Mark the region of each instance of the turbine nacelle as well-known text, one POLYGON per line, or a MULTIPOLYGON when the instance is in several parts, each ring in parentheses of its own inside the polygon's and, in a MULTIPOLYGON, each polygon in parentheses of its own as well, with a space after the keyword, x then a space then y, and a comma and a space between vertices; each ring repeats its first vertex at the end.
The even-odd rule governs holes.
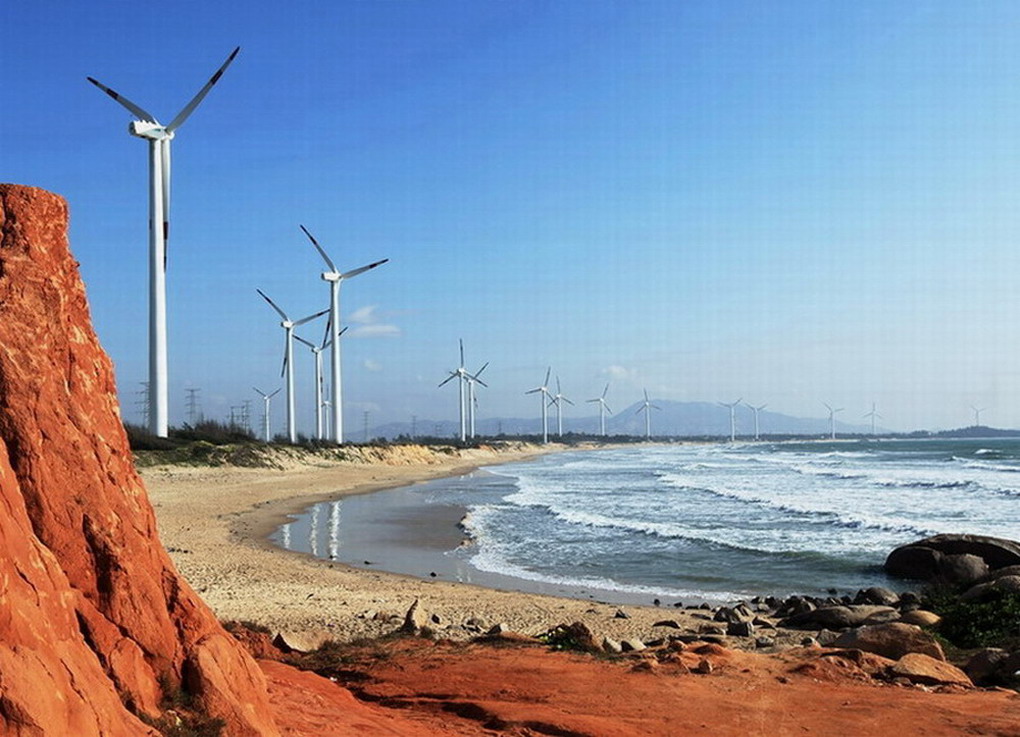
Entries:
POLYGON ((134 136, 150 140, 171 140, 174 136, 174 132, 166 130, 166 127, 157 122, 141 121, 132 121, 128 127, 128 132, 134 136))
POLYGON ((340 282, 343 278, 342 273, 338 272, 323 272, 321 275, 321 279, 327 282, 340 282))

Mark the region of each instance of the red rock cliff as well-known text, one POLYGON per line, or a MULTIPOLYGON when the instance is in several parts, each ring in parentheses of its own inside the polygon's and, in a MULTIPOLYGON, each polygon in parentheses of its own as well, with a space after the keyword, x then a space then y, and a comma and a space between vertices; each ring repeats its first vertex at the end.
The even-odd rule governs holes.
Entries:
POLYGON ((263 674, 176 571, 158 539, 153 511, 134 467, 118 409, 112 366, 92 329, 83 283, 67 245, 67 205, 61 198, 40 189, 0 184, 0 735, 123 735, 156 734, 134 715, 159 716, 163 688, 186 688, 204 712, 224 720, 226 735, 275 735, 263 674))

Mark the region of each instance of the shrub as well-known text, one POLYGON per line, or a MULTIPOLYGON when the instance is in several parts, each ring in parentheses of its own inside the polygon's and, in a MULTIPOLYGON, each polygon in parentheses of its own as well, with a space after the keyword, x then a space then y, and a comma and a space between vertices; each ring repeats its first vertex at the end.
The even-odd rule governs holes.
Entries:
POLYGON ((1014 647, 1020 645, 1020 592, 990 592, 987 598, 981 601, 965 601, 939 590, 930 595, 926 594, 925 603, 928 608, 943 617, 937 627, 938 633, 953 645, 963 648, 992 647, 1014 647))

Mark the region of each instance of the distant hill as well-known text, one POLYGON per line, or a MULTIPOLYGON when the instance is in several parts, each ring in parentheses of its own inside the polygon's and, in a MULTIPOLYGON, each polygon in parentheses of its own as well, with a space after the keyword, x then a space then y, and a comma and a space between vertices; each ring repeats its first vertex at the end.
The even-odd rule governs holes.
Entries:
POLYGON ((932 435, 933 437, 946 438, 962 438, 960 439, 972 438, 976 439, 983 438, 997 438, 1020 437, 1020 430, 1000 429, 983 426, 971 426, 969 427, 941 431, 932 435))
MULTIPOLYGON (((654 436, 691 437, 706 436, 728 436, 730 432, 729 409, 713 403, 652 400, 659 410, 652 409, 651 430, 654 436)), ((828 417, 802 418, 763 410, 758 417, 761 435, 785 435, 824 436, 830 432, 828 417)), ((485 436, 537 434, 541 432, 541 418, 502 418, 479 417, 476 421, 476 434, 485 436)), ((607 432, 611 435, 643 435, 645 430, 644 413, 637 414, 643 403, 637 402, 606 418, 607 432)), ((421 436, 452 437, 459 433, 459 421, 437 421, 418 419, 414 434, 421 436)), ((598 432, 598 414, 592 414, 582 417, 564 417, 564 432, 593 434, 598 432)), ((744 405, 736 409, 736 429, 738 437, 754 437, 753 412, 744 405)), ((370 432, 375 437, 393 438, 402 435, 411 435, 411 423, 389 423, 375 428, 370 432)), ((836 420, 837 434, 870 434, 870 425, 853 425, 836 420)), ((556 433, 555 411, 549 410, 549 432, 556 433)), ((877 428, 878 433, 886 433, 882 428, 877 428)))

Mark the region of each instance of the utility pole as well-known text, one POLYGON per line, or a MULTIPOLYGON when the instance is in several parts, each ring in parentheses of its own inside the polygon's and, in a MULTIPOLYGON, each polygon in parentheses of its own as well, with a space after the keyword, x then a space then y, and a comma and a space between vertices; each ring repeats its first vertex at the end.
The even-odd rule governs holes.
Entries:
POLYGON ((200 404, 198 396, 201 390, 198 388, 185 388, 187 396, 186 401, 186 411, 188 423, 191 427, 195 426, 196 422, 201 416, 200 404))
POLYGON ((367 444, 369 437, 369 413, 366 409, 363 414, 363 434, 364 438, 363 442, 367 444))
POLYGON ((416 436, 416 428, 417 416, 412 414, 411 427, 411 432, 410 436, 413 440, 416 436))
POLYGON ((246 433, 251 433, 250 417, 251 411, 251 400, 244 400, 241 412, 241 423, 246 433))
POLYGON ((139 384, 143 387, 136 393, 140 398, 134 403, 142 408, 141 409, 143 417, 143 426, 148 428, 150 415, 149 411, 150 407, 149 394, 149 382, 144 381, 139 384))

